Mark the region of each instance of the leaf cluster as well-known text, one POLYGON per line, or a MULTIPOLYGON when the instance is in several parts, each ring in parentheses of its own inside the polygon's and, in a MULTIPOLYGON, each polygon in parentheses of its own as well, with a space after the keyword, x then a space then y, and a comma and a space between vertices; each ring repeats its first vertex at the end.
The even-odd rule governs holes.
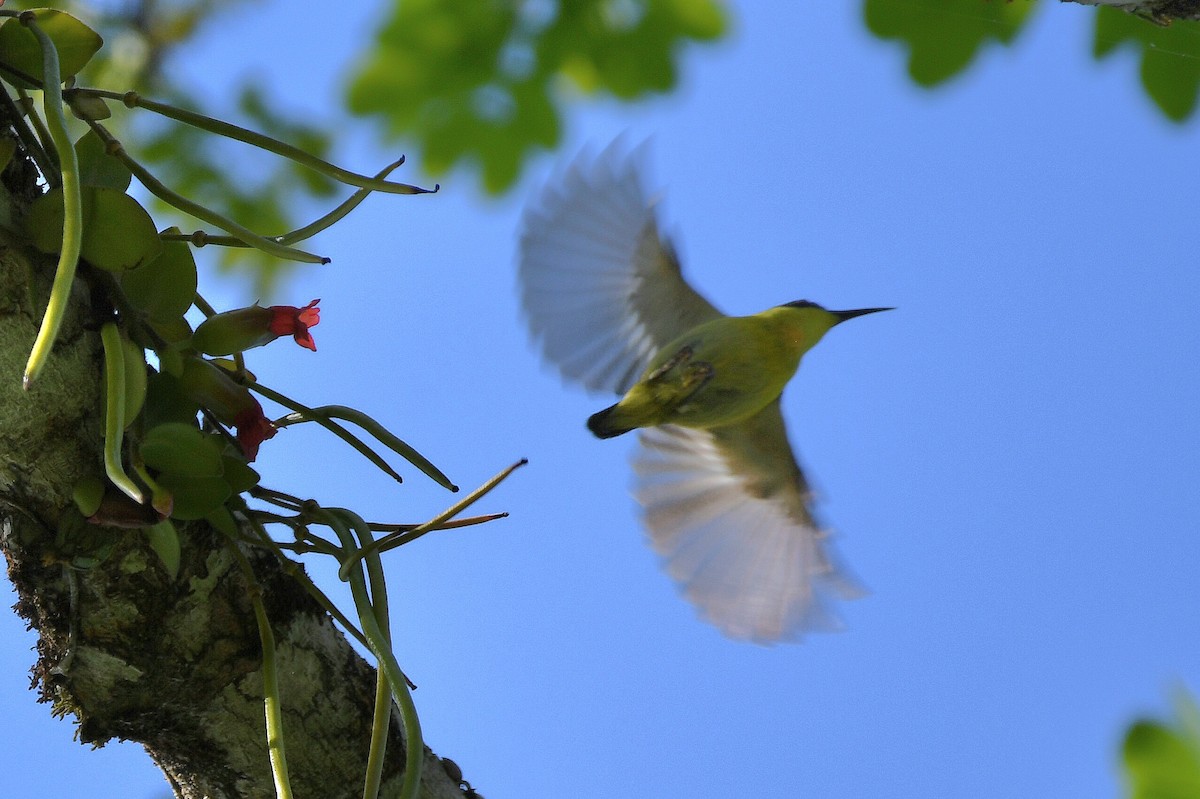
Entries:
MULTIPOLYGON (((436 529, 488 521, 499 516, 453 519, 511 472, 515 465, 425 524, 370 525, 351 510, 330 508, 263 488, 251 464, 261 444, 286 424, 313 422, 335 433, 398 482, 402 479, 374 448, 378 445, 398 454, 450 490, 459 490, 428 459, 363 413, 340 405, 311 409, 260 384, 245 366, 243 352, 289 335, 303 348, 317 349, 309 328, 319 323, 318 299, 305 306, 254 306, 217 313, 201 294, 192 248, 212 244, 254 248, 272 257, 317 263, 329 260, 290 246, 339 221, 371 191, 418 195, 429 191, 385 178, 402 160, 371 177, 344 170, 299 147, 223 121, 126 92, 76 87, 74 77, 102 47, 103 39, 82 21, 53 8, 14 12, 0 9, 0 100, 13 133, 0 166, 15 160, 35 164, 48 190, 4 217, 38 250, 58 257, 50 295, 22 382, 27 391, 49 365, 65 315, 78 311, 69 298, 86 287, 103 351, 103 461, 74 485, 74 508, 63 509, 53 551, 70 570, 92 569, 104 561, 121 529, 142 531, 173 582, 177 578, 183 547, 173 522, 203 519, 222 534, 251 586, 256 576, 241 546, 258 546, 285 561, 284 548, 333 556, 351 586, 360 626, 356 627, 302 574, 294 578, 377 657, 380 664, 371 745, 362 795, 375 797, 381 791, 384 756, 395 701, 403 721, 406 759, 399 796, 410 799, 419 793, 424 749, 409 687, 392 652, 381 554, 436 529), (348 200, 313 223, 280 236, 262 236, 240 222, 168 187, 126 149, 106 125, 113 99, 209 134, 268 151, 320 176, 358 189, 348 200), (143 204, 128 193, 134 178, 155 198, 221 229, 224 235, 182 234, 176 227, 159 231, 143 204), (270 422, 252 391, 292 410, 286 421, 270 422), (266 524, 280 524, 293 533, 295 543, 274 541, 264 529, 266 524), (89 132, 72 142, 65 111, 86 123, 89 132), (261 499, 284 513, 251 508, 246 497, 261 499), (194 332, 186 315, 195 312, 207 317, 194 332), (313 532, 318 524, 334 532, 336 543, 313 532), (374 444, 349 431, 341 422, 357 425, 374 444)), ((273 633, 259 586, 249 596, 260 631, 267 741, 277 797, 291 797, 273 633)))
POLYGON ((678 58, 684 43, 716 40, 726 29, 725 13, 717 0, 646 0, 620 3, 607 0, 566 0, 544 3, 514 3, 497 0, 409 0, 396 4, 378 35, 376 46, 359 64, 349 87, 348 104, 353 113, 379 120, 391 136, 416 139, 424 168, 438 175, 466 161, 479 166, 486 190, 499 194, 514 184, 525 160, 539 148, 552 149, 560 140, 564 78, 583 93, 602 92, 626 101, 672 90, 678 82, 678 58))
POLYGON ((1176 702, 1176 719, 1171 723, 1146 718, 1135 722, 1127 731, 1123 747, 1123 757, 1127 775, 1130 799, 1189 799, 1200 796, 1200 709, 1191 697, 1181 693, 1176 702))
MULTIPOLYGON (((1037 0, 1019 0, 963 3, 956 0, 864 0, 863 17, 868 30, 878 38, 897 41, 908 52, 908 73, 917 84, 931 89, 963 74, 991 42, 1010 46, 1035 15, 1037 0)), ((1149 19, 1109 6, 1086 10, 1094 17, 1093 54, 1098 61, 1127 46, 1137 51, 1142 88, 1163 114, 1173 121, 1183 122, 1194 114, 1200 94, 1200 29, 1197 22, 1149 19)))

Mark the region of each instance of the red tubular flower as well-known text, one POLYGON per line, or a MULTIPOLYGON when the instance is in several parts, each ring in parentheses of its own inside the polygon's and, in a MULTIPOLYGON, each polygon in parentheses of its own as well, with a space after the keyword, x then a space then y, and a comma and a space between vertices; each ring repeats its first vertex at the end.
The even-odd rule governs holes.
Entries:
POLYGON ((277 430, 266 417, 259 402, 251 396, 251 404, 238 413, 234 419, 233 424, 236 429, 236 437, 248 461, 253 462, 256 458, 261 443, 265 440, 271 438, 276 434, 277 430))
POLYGON ((296 343, 302 347, 316 351, 316 344, 308 328, 315 326, 319 323, 319 299, 315 299, 301 309, 293 306, 272 306, 267 309, 272 313, 269 325, 270 332, 276 336, 292 335, 296 343))
POLYGON ((257 305, 224 312, 210 317, 198 326, 192 337, 193 347, 208 355, 217 356, 228 355, 264 345, 283 335, 291 335, 299 346, 315 351, 316 345, 309 328, 319 323, 318 299, 301 308, 290 306, 273 306, 265 308, 257 305))
POLYGON ((236 428, 236 437, 248 461, 255 461, 261 443, 275 435, 277 430, 265 416, 261 405, 245 386, 238 385, 225 370, 207 360, 199 358, 189 358, 185 360, 181 384, 188 396, 207 409, 222 423, 236 428))

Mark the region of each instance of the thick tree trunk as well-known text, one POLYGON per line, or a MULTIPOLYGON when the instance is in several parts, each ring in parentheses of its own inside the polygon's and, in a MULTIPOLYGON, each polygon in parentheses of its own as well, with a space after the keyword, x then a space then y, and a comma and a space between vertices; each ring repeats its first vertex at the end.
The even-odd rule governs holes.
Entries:
MULTIPOLYGON (((74 306, 47 369, 28 392, 21 390, 21 374, 45 304, 54 263, 30 250, 20 237, 0 227, 0 541, 19 600, 15 608, 40 635, 35 673, 42 700, 78 718, 81 743, 102 743, 114 737, 142 742, 181 798, 273 797, 259 669, 260 647, 248 586, 221 535, 203 522, 180 525, 182 560, 177 578, 170 579, 141 531, 83 525, 72 508, 72 487, 84 474, 102 474, 100 401, 101 349, 85 265, 77 282, 74 306)), ((277 640, 287 753, 295 796, 310 799, 361 795, 374 697, 375 673, 278 561, 268 554, 248 550, 277 640)), ((422 797, 461 797, 465 793, 433 754, 426 749, 422 797)), ((394 716, 382 796, 396 796, 402 775, 403 748, 398 719, 394 716)), ((14 185, 15 163, 8 172, 0 225, 10 219, 12 197, 30 189, 14 185)))

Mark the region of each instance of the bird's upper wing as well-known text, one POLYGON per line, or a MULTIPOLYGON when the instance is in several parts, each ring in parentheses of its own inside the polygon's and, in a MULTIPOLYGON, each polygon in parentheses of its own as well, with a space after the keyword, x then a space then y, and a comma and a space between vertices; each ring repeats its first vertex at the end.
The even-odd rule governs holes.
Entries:
POLYGON ((849 599, 864 592, 839 564, 828 535, 815 520, 811 508, 811 492, 789 446, 778 399, 745 423, 706 431, 667 425, 638 431, 641 445, 634 459, 636 497, 643 507, 647 531, 667 570, 704 616, 730 637, 765 643, 796 637, 805 630, 838 628, 838 619, 827 606, 830 594, 849 599))
POLYGON ((525 211, 519 249, 519 270, 523 306, 534 338, 540 340, 545 357, 557 366, 563 375, 591 389, 623 393, 634 384, 659 349, 695 325, 723 315, 684 281, 674 250, 659 232, 653 205, 647 198, 638 174, 636 153, 628 154, 617 141, 595 158, 582 155, 525 211))

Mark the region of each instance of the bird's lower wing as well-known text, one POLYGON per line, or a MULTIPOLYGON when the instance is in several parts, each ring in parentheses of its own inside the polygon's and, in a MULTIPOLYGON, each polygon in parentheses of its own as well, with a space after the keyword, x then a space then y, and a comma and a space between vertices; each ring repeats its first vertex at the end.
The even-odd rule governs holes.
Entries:
POLYGON ((523 307, 533 336, 540 341, 545 358, 556 365, 564 377, 577 381, 591 389, 624 393, 637 380, 659 348, 696 325, 722 314, 685 282, 673 249, 660 234, 653 206, 646 195, 638 173, 636 153, 629 154, 618 140, 597 157, 582 155, 524 212, 518 262, 523 307))
POLYGON ((788 444, 778 400, 746 423, 711 431, 665 426, 640 431, 640 447, 635 457, 635 495, 643 507, 647 531, 666 568, 701 614, 732 638, 768 643, 798 637, 805 631, 841 627, 830 605, 830 599, 859 597, 864 591, 840 566, 827 533, 818 526, 810 509, 810 492, 788 444))

